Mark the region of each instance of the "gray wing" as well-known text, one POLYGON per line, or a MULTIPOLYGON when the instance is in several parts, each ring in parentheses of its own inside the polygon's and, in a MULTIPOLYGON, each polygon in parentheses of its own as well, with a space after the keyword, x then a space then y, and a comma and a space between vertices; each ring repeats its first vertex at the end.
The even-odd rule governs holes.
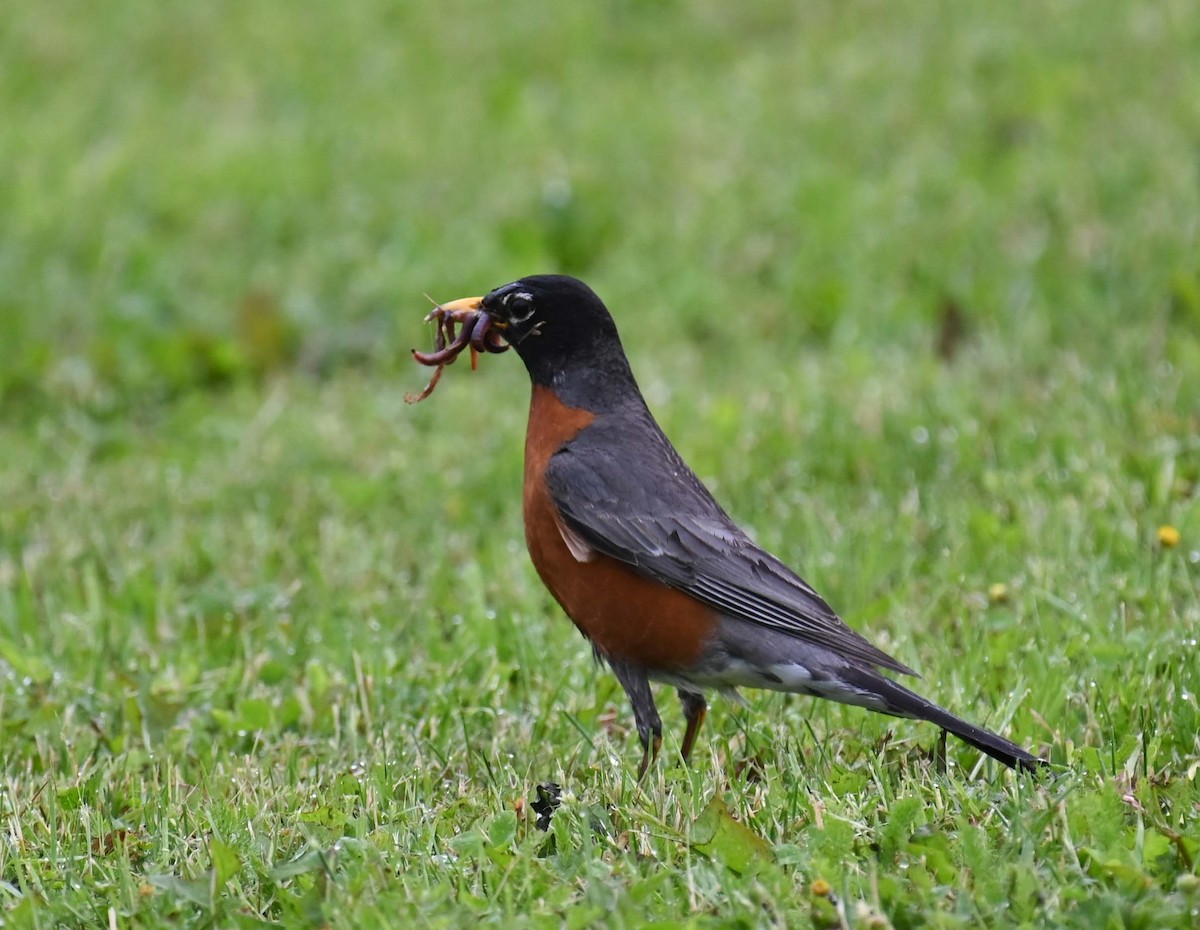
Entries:
POLYGON ((552 497, 566 525, 591 548, 631 566, 636 571, 686 593, 729 616, 755 623, 830 649, 843 656, 906 674, 917 674, 870 643, 843 622, 816 591, 778 559, 758 546, 732 522, 656 427, 653 447, 639 448, 637 457, 620 454, 621 444, 605 441, 604 430, 589 430, 553 456, 544 475, 552 497))

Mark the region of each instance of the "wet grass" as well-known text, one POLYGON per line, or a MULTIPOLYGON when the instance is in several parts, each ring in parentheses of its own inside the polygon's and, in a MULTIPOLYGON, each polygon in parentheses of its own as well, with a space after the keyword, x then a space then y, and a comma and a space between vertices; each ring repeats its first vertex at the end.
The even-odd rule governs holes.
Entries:
POLYGON ((0 503, 0 905, 7 926, 647 926, 1192 926, 1198 910, 1200 436, 1200 34, 1187 6, 967 5, 925 12, 862 3, 759 7, 618 3, 575 9, 359 6, 286 16, 267 4, 125 4, 0 13, 0 163, 11 184, 0 184, 0 503), (523 550, 519 497, 526 378, 511 356, 448 372, 436 396, 413 409, 401 397, 423 381, 406 349, 425 340, 423 291, 449 299, 548 269, 583 275, 609 300, 650 403, 683 453, 731 511, 875 641, 923 673, 925 694, 1049 757, 1058 774, 1041 782, 1019 779, 952 741, 942 767, 933 728, 805 699, 750 693, 747 708, 716 702, 691 769, 673 764, 683 720, 664 693, 665 755, 644 785, 635 784, 636 738, 624 697, 541 587, 523 550), (547 833, 535 827, 538 784, 564 789, 547 833))

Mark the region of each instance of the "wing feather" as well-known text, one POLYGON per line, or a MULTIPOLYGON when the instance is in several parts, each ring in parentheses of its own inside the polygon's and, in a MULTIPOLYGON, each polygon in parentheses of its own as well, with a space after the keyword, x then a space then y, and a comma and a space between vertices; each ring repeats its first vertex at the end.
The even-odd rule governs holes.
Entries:
POLYGON ((551 458, 545 476, 553 499, 565 523, 589 547, 629 565, 639 572, 687 593, 727 615, 759 624, 879 667, 907 674, 916 673, 873 645, 845 624, 811 586, 775 557, 758 546, 733 523, 654 425, 656 448, 634 460, 617 456, 607 430, 590 428, 551 458), (661 464, 669 465, 670 481, 663 482, 661 464))

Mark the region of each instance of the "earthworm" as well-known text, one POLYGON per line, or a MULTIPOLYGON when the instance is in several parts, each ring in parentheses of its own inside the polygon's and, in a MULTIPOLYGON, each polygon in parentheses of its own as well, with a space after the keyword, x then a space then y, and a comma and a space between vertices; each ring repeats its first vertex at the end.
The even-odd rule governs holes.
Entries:
POLYGON ((486 352, 496 354, 506 351, 509 346, 493 326, 494 321, 484 310, 458 310, 448 311, 438 306, 425 319, 436 323, 435 347, 433 352, 427 353, 413 349, 412 354, 417 363, 436 368, 426 387, 417 394, 405 394, 406 403, 416 403, 428 397, 436 386, 445 367, 453 362, 468 347, 471 352, 472 369, 476 368, 479 353, 486 352), (456 333, 458 325, 461 329, 456 333))
POLYGON ((473 350, 477 352, 483 352, 487 350, 484 339, 490 327, 491 319, 486 313, 479 313, 478 317, 470 328, 470 343, 473 350))

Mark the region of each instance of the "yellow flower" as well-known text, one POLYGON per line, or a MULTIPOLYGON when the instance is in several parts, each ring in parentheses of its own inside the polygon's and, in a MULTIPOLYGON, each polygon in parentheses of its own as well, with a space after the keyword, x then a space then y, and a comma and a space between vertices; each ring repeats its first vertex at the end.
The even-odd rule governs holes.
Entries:
POLYGON ((1161 525, 1157 531, 1157 538, 1159 545, 1165 548, 1174 548, 1180 543, 1181 539, 1180 531, 1176 527, 1169 525, 1161 525))
POLYGON ((813 895, 820 897, 827 897, 831 892, 831 887, 828 881, 822 878, 817 878, 811 884, 810 889, 813 895))
POLYGON ((1008 602, 1009 596, 1007 585, 1000 582, 989 585, 987 593, 988 599, 991 604, 1003 604, 1008 602))

